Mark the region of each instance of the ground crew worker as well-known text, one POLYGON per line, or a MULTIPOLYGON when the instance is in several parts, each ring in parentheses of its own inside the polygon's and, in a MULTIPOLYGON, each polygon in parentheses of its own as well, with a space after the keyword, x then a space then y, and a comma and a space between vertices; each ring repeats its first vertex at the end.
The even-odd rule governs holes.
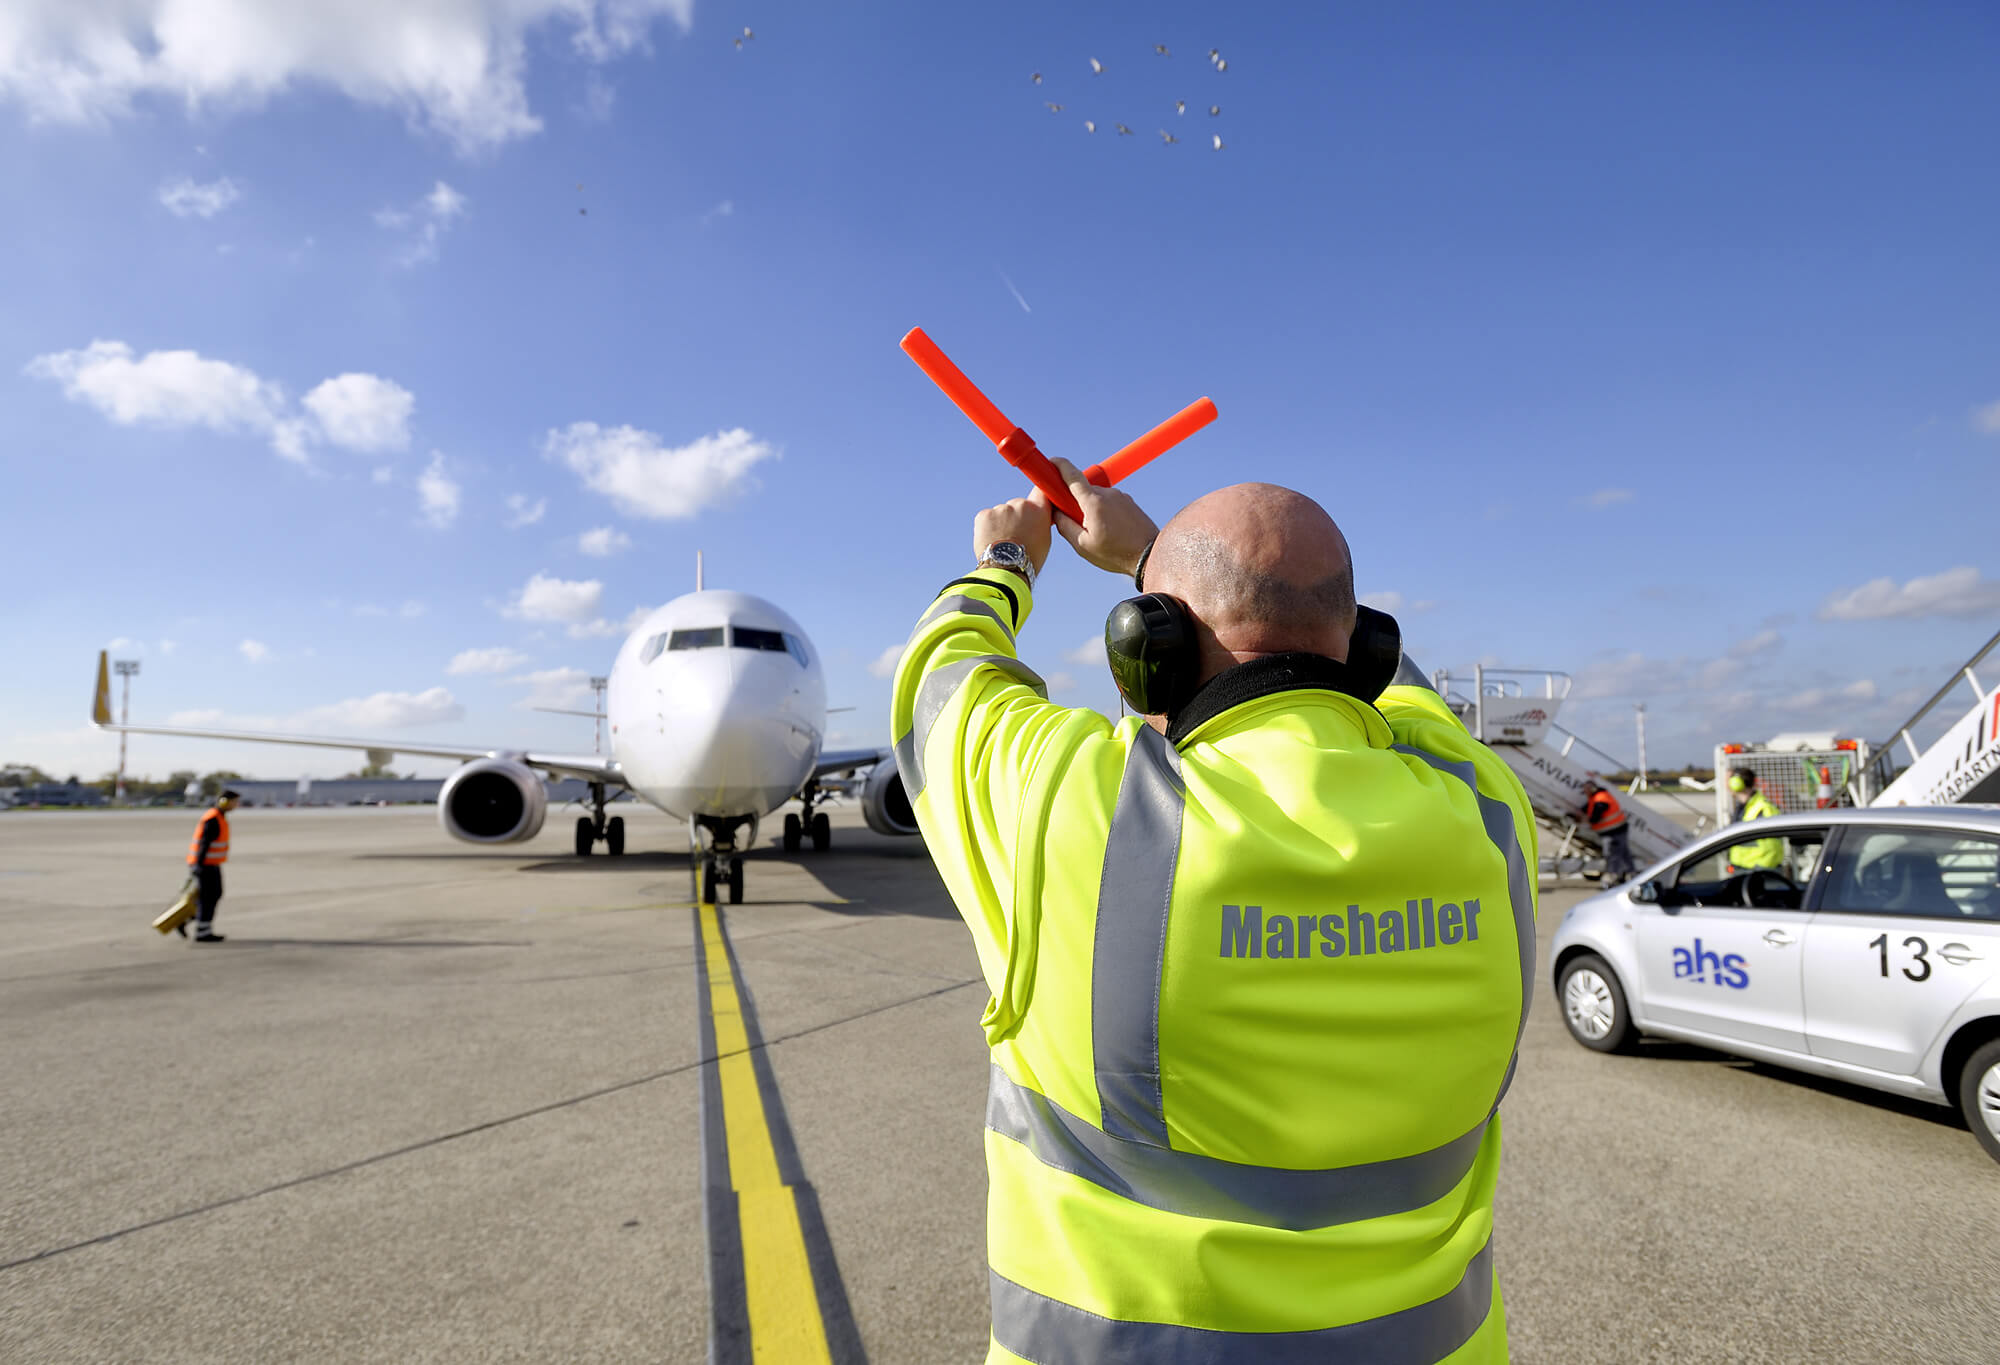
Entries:
POLYGON ((1585 781, 1586 798, 1581 817, 1599 837, 1605 861, 1603 885, 1622 884, 1633 876, 1636 870, 1629 847, 1629 828, 1628 819, 1616 795, 1593 778, 1585 781))
POLYGON ((1534 972, 1535 825, 1523 788, 1408 666, 1384 692, 1401 646, 1380 647, 1392 620, 1356 606, 1346 542, 1324 510, 1300 493, 1260 483, 1222 489, 1185 508, 1161 532, 1125 493, 1095 487, 1058 461, 1085 518, 1056 524, 1086 561, 1133 579, 1143 595, 1113 609, 1106 636, 1115 678, 1140 715, 1119 721, 1054 704, 1015 649, 1050 542, 1050 506, 1040 493, 977 514, 974 570, 948 583, 917 624, 895 678, 892 725, 900 771, 931 853, 971 932, 991 996, 982 1021, 991 1052, 986 1120, 992 1362, 1505 1361, 1507 1336, 1490 1243, 1500 1141, 1496 1109, 1511 1077, 1534 972))
MULTIPOLYGON (((1732 771, 1728 782, 1739 820, 1745 822, 1780 814, 1779 808, 1760 791, 1754 771, 1740 768, 1732 771)), ((1730 871, 1783 868, 1785 859, 1785 844, 1781 838, 1772 837, 1732 846, 1727 856, 1730 871)))
MULTIPOLYGON (((227 937, 214 931, 213 925, 216 909, 223 892, 222 865, 227 861, 230 845, 228 813, 239 804, 240 796, 236 791, 225 789, 202 817, 190 846, 187 863, 198 882, 198 904, 193 941, 197 943, 220 943, 227 937)), ((176 925, 176 931, 186 937, 186 925, 176 925)))

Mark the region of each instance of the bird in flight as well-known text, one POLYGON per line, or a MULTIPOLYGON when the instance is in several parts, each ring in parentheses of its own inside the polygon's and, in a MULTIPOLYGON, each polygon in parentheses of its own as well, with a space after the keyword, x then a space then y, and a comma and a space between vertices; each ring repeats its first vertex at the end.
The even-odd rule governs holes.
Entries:
POLYGON ((1178 143, 1178 138, 1173 135, 1166 130, 1160 129, 1159 134, 1163 140, 1163 145, 1171 145, 1178 143))
POLYGON ((1209 49, 1208 56, 1212 64, 1220 58, 1219 50, 1215 49, 1209 49))
POLYGON ((1184 115, 1186 104, 1185 100, 1176 100, 1175 102, 1177 115, 1184 115))
POLYGON ((1219 105, 1211 105, 1208 112, 1211 117, 1219 116, 1221 111, 1219 105))
POLYGON ((1170 52, 1167 46, 1162 44, 1155 44, 1154 49, 1157 54, 1164 56, 1171 56, 1170 52))
POLYGON ((1121 123, 1115 123, 1114 126, 1119 136, 1133 136, 1133 130, 1121 123))
POLYGON ((1062 104, 1045 101, 1045 107, 1053 114, 1057 114, 1062 112, 1064 108, 1062 104))
POLYGON ((1223 150, 1224 146, 1224 141, 1220 135, 1213 135, 1213 149, 1217 151, 1223 150))
POLYGON ((1226 59, 1222 59, 1217 61, 1215 65, 1218 73, 1226 72, 1228 68, 1228 63, 1226 59))
POLYGON ((1089 59, 1093 74, 1098 75, 1102 74, 1105 68, 1100 60, 1093 57, 1089 59))
POLYGON ((1086 120, 1084 124, 1087 132, 1095 134, 1096 126, 1095 121, 1086 120))
POLYGON ((1031 75, 1032 84, 1041 85, 1043 81, 1042 73, 1036 72, 1031 75))
POLYGON ((733 40, 736 49, 741 50, 746 40, 754 40, 754 32, 749 27, 745 27, 742 32, 741 36, 737 37, 733 40))

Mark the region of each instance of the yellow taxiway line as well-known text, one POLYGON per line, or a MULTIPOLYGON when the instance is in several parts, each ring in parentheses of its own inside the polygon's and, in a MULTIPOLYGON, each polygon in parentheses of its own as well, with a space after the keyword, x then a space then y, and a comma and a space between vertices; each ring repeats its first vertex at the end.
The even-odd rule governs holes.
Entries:
POLYGON ((699 903, 694 910, 703 1049, 702 1124, 711 1307, 711 1361, 723 1365, 745 1362, 784 1362, 788 1365, 851 1365, 864 1359, 814 1192, 803 1176, 747 992, 741 985, 722 914, 713 903, 699 903))

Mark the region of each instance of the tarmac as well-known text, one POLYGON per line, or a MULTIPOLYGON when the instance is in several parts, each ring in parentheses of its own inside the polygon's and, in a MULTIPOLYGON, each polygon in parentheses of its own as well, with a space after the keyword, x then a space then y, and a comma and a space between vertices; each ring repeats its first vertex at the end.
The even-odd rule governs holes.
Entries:
MULTIPOLYGON (((445 838, 431 809, 241 810, 218 924, 230 941, 198 950, 147 927, 178 887, 192 811, 0 814, 0 1360, 702 1361, 709 1352, 709 1249, 703 1223, 703 987, 684 833, 665 817, 624 805, 633 854, 575 859, 565 810, 525 847, 478 849, 445 838)), ((1544 971, 1507 1103, 1496 1246, 1516 1362, 1992 1360, 2000 1357, 2000 1304, 1993 1292, 2000 1172, 1950 1111, 1664 1042, 1615 1058, 1580 1049, 1562 1029, 1544 971)), ((741 986, 753 998, 770 1077, 837 1263, 837 1285, 870 1362, 978 1362, 985 1348, 982 987, 971 946, 918 840, 875 837, 850 807, 834 810, 835 848, 786 857, 767 834, 747 865, 746 903, 721 909, 741 986)), ((1544 890, 1544 933, 1581 894, 1544 890)))

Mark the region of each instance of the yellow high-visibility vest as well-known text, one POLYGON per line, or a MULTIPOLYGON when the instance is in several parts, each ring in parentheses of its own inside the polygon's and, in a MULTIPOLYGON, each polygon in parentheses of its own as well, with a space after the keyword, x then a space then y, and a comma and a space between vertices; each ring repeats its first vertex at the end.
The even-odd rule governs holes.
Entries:
POLYGON ((1026 584, 1003 570, 984 570, 950 585, 918 624, 897 673, 891 721, 901 773, 932 855, 971 932, 991 997, 983 1018, 992 1060, 988 1101, 990 1362, 1485 1362, 1506 1360, 1505 1323, 1490 1244, 1500 1141, 1496 1108, 1511 1076, 1534 973, 1535 825, 1519 781, 1424 687, 1391 687, 1376 707, 1323 686, 1310 655, 1248 663, 1199 696, 1165 738, 1141 722, 1053 704, 1014 646, 1032 604, 1026 584))
MULTIPOLYGON (((1785 842, 1782 838, 1772 837, 1732 846, 1726 860, 1735 867, 1752 869, 1757 868, 1781 868, 1785 859, 1785 842)), ((1744 805, 1740 819, 1745 822, 1780 814, 1779 808, 1765 796, 1761 790, 1753 790, 1744 805)))

